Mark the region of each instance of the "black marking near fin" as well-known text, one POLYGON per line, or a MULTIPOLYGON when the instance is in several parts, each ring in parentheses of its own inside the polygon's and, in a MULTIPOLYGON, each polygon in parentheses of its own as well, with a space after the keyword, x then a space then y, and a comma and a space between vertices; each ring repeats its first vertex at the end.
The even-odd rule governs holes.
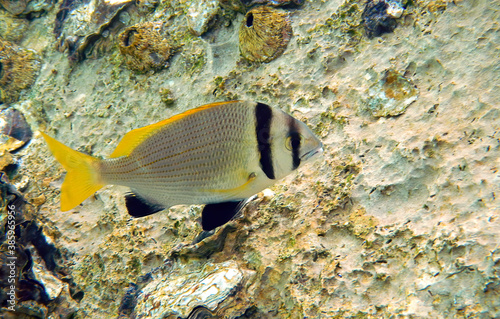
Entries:
POLYGON ((163 206, 156 204, 148 202, 148 200, 133 193, 130 193, 125 196, 125 203, 129 214, 134 217, 142 217, 150 215, 165 209, 163 206))
POLYGON ((241 209, 248 200, 243 200, 241 201, 234 201, 218 203, 210 204, 205 205, 202 212, 202 227, 204 231, 209 231, 215 229, 215 228, 225 224, 233 218, 241 209))
POLYGON ((271 146, 270 137, 272 117, 272 111, 271 107, 265 104, 261 103, 257 103, 255 110, 256 122, 256 136, 258 145, 258 149, 260 156, 260 166, 265 174, 270 179, 275 179, 274 169, 273 165, 272 156, 272 150, 271 146))

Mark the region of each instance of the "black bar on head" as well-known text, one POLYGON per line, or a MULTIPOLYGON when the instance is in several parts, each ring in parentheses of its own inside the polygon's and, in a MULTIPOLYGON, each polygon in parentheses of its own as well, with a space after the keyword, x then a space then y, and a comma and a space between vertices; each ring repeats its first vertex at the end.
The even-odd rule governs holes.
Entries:
POLYGON ((270 179, 275 179, 272 157, 272 153, 270 141, 270 137, 272 117, 272 111, 271 107, 265 104, 261 103, 257 103, 255 111, 256 121, 256 136, 258 144, 258 150, 260 154, 260 166, 265 174, 270 179))
POLYGON ((299 157, 300 152, 301 142, 301 136, 298 130, 295 120, 291 117, 290 120, 288 124, 289 128, 288 136, 290 137, 291 141, 293 166, 292 169, 294 170, 298 168, 301 162, 300 155, 299 157))

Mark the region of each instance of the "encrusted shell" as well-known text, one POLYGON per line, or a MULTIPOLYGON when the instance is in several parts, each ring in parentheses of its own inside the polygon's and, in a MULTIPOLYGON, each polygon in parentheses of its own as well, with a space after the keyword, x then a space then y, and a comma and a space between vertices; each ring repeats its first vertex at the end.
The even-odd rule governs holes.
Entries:
POLYGON ((21 90, 30 86, 33 82, 40 67, 40 62, 35 52, 21 48, 14 44, 0 38, 0 103, 11 103, 17 101, 21 90))
POLYGON ((0 0, 0 4, 5 10, 14 15, 18 15, 22 13, 26 7, 28 1, 24 0, 19 0, 15 1, 7 0, 0 0))
POLYGON ((90 4, 72 0, 64 0, 61 5, 54 24, 54 33, 59 42, 58 49, 62 52, 67 50, 70 60, 75 61, 80 61, 86 58, 87 54, 97 42, 105 38, 109 38, 109 31, 111 24, 118 23, 122 23, 119 14, 123 12, 128 6, 132 4, 132 0, 116 0, 112 1, 102 0, 90 0, 90 4))
POLYGON ((119 47, 122 54, 124 55, 127 66, 133 70, 143 72, 153 69, 157 70, 167 66, 167 61, 172 53, 172 49, 161 30, 163 25, 163 22, 147 22, 132 26, 126 29, 120 34, 119 41, 119 47))
POLYGON ((135 309, 135 318, 179 318, 177 317, 187 318, 196 307, 203 307, 213 312, 220 303, 224 301, 242 281, 244 277, 244 272, 240 270, 236 262, 232 261, 229 261, 218 264, 206 263, 201 270, 194 270, 188 273, 184 272, 180 274, 171 274, 151 282, 143 288, 137 299, 137 303, 135 309))
POLYGON ((278 57, 283 53, 287 46, 292 34, 292 28, 288 13, 281 10, 265 6, 261 6, 250 10, 245 16, 243 23, 240 28, 239 35, 239 45, 242 56, 251 61, 262 62, 268 62, 278 57))
POLYGON ((49 0, 0 0, 0 5, 4 7, 6 11, 14 15, 27 15, 38 12, 48 11, 52 8, 55 1, 49 0))
POLYGON ((385 33, 392 32, 396 28, 397 24, 395 19, 401 17, 404 9, 398 0, 369 0, 367 3, 362 15, 363 22, 366 32, 369 37, 379 36, 385 33))
POLYGON ((394 70, 387 70, 381 80, 369 88, 368 93, 370 97, 366 106, 374 117, 390 116, 396 116, 405 112, 406 108, 418 98, 418 89, 407 79, 394 70))

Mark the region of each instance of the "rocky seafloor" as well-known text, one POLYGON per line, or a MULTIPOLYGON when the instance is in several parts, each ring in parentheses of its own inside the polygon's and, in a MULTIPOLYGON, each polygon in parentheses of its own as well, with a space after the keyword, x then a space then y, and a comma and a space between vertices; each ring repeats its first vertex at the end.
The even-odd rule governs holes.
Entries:
POLYGON ((0 313, 5 318, 500 318, 500 19, 500 2, 484 0, 330 1, 208 1, 0 0, 0 178, 1 224, 0 313), (71 147, 103 158, 109 155, 125 133, 206 103, 235 99, 257 100, 280 108, 308 124, 326 146, 322 157, 258 195, 238 218, 219 228, 212 235, 195 244, 200 229, 200 206, 178 206, 148 217, 131 219, 124 206, 125 187, 107 186, 73 210, 62 213, 58 204, 64 170, 54 159, 38 131, 43 131, 71 147), (270 40, 259 43, 262 34, 270 40), (15 279, 12 295, 10 277, 15 279))

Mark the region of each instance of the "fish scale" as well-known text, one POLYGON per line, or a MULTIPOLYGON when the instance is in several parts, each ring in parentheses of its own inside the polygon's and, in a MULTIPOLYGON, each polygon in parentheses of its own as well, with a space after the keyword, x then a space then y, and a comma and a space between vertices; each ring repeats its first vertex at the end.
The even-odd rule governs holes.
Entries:
POLYGON ((215 109, 208 110, 205 114, 195 114, 188 118, 184 118, 163 128, 140 145, 127 157, 111 160, 109 166, 106 159, 102 164, 101 173, 104 182, 126 186, 145 197, 175 204, 182 203, 187 204, 211 201, 219 201, 230 196, 230 194, 214 194, 213 189, 229 189, 237 187, 246 182, 250 172, 237 176, 231 173, 249 165, 247 161, 256 146, 256 142, 252 142, 250 138, 243 138, 245 130, 249 132, 253 129, 253 123, 248 123, 248 118, 251 114, 251 109, 246 106, 246 112, 242 112, 242 106, 235 106, 231 108, 215 109), (121 168, 131 162, 137 164, 133 171, 124 172, 121 168))

